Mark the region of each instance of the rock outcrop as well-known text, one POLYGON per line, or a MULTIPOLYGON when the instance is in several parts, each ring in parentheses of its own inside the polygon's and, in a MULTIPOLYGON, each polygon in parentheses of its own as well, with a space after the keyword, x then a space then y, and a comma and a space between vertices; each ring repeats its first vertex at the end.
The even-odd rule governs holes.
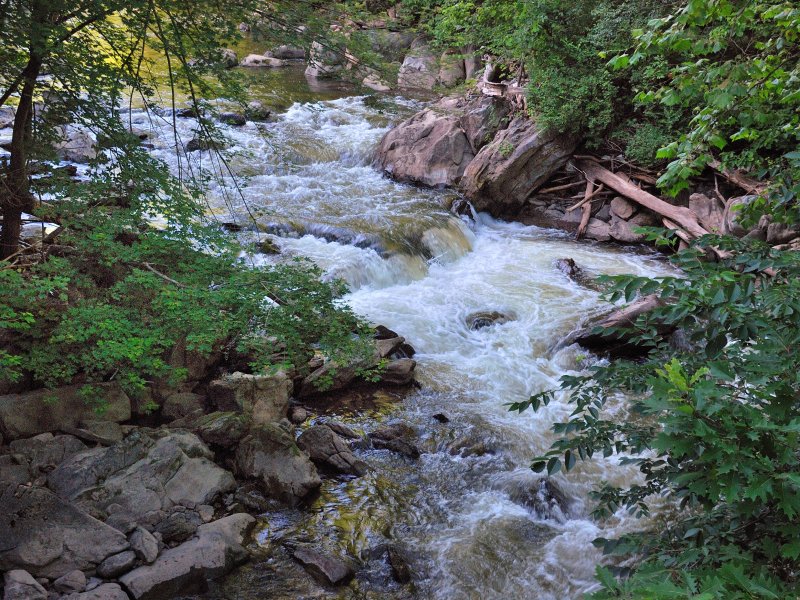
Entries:
POLYGON ((308 453, 312 461, 319 466, 340 473, 358 475, 366 474, 368 468, 365 462, 357 458, 344 440, 327 425, 315 425, 304 431, 298 439, 297 444, 300 448, 308 453))

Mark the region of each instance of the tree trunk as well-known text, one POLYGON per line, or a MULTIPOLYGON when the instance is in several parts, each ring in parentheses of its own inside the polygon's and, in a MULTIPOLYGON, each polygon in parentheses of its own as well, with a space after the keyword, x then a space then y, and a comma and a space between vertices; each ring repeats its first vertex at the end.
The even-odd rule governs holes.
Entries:
POLYGON ((21 213, 31 211, 34 205, 27 169, 28 158, 27 154, 31 139, 31 126, 33 114, 33 101, 36 82, 42 66, 42 60, 36 53, 31 52, 29 61, 22 73, 23 77, 23 85, 14 121, 8 169, 3 178, 0 205, 3 217, 2 234, 0 241, 0 260, 7 258, 17 251, 21 232, 21 213))

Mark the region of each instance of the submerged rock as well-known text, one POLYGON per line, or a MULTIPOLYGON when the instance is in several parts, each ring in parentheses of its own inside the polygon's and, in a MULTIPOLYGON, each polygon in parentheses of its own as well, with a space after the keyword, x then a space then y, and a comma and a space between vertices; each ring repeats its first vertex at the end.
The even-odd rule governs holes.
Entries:
POLYGON ((355 573, 353 569, 348 563, 343 560, 317 551, 310 548, 302 547, 297 547, 290 550, 292 557, 296 560, 318 581, 323 584, 337 586, 346 584, 354 577, 355 573))
POLYGON ((405 423, 399 422, 380 427, 380 428, 368 434, 368 436, 373 446, 377 449, 385 449, 405 456, 415 460, 419 458, 421 454, 419 448, 415 445, 416 433, 414 429, 405 423))
POLYGON ((319 466, 325 467, 340 473, 359 475, 365 474, 368 468, 367 464, 355 456, 346 442, 327 425, 315 425, 302 433, 297 442, 298 446, 307 452, 312 460, 319 466))
POLYGON ((478 330, 495 325, 507 323, 516 319, 514 315, 505 314, 497 311, 480 311, 468 315, 465 320, 468 327, 472 330, 478 330))

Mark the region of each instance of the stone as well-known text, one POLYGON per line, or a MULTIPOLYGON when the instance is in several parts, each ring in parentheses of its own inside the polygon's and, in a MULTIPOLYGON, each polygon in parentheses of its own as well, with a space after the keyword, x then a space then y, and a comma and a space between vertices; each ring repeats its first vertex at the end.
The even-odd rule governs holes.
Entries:
POLYGON ((136 554, 138 558, 148 564, 154 563, 159 553, 159 546, 158 542, 152 533, 140 526, 133 531, 129 539, 131 548, 136 554))
POLYGON ((348 427, 340 423, 334 421, 330 421, 324 424, 328 427, 338 435, 346 439, 354 440, 355 439, 359 439, 363 437, 348 427))
POLYGON ((247 418, 243 414, 235 412, 221 412, 217 411, 201 417, 195 421, 193 429, 204 442, 226 448, 232 448, 246 435, 248 428, 247 418))
POLYGON ((92 133, 85 127, 71 124, 59 127, 56 134, 59 140, 54 146, 56 154, 60 160, 79 163, 87 163, 93 160, 97 157, 96 143, 92 133))
POLYGON ((219 118, 220 122, 233 126, 244 126, 247 121, 246 115, 241 113, 233 112, 224 112, 219 114, 219 118))
MULTIPOLYGON (((37 390, 23 393, 0 396, 0 430, 7 440, 34 436, 40 433, 58 431, 65 427, 79 427, 84 420, 98 419, 97 407, 86 402, 81 394, 82 385, 74 385, 50 390, 37 390)), ((103 419, 119 423, 131 419, 131 401, 118 385, 114 383, 96 385, 101 391, 104 401, 104 409, 101 414, 103 419)))
POLYGON ((380 373, 380 382, 383 384, 396 385, 400 386, 409 385, 414 381, 414 371, 417 364, 415 360, 408 358, 402 358, 390 361, 380 373))
POLYGON ((526 479, 514 482, 508 491, 511 500, 532 510, 539 519, 551 519, 563 524, 567 519, 572 501, 553 479, 548 476, 531 482, 526 479))
POLYGON ((88 443, 97 443, 108 446, 121 441, 123 437, 122 427, 116 422, 99 419, 82 420, 81 427, 75 428, 62 428, 66 432, 88 443))
POLYGON ((393 578, 400 584, 407 584, 412 580, 411 571, 404 553, 394 546, 390 546, 387 555, 393 578))
POLYGON ((535 123, 526 117, 515 117, 506 129, 499 131, 492 141, 482 148, 465 170, 459 186, 477 211, 486 211, 496 217, 514 215, 520 211, 529 197, 559 169, 565 165, 577 146, 578 137, 542 132, 535 123))
POLYGON ((729 199, 728 204, 728 209, 724 223, 724 233, 736 236, 741 238, 748 234, 748 230, 739 223, 739 219, 741 214, 740 210, 752 202, 759 197, 756 195, 747 195, 729 199))
POLYGON ((291 382, 282 371, 272 375, 255 375, 237 372, 211 382, 208 388, 208 398, 213 406, 222 411, 235 411, 243 413, 255 425, 266 424, 276 422, 285 417, 288 411, 291 382))
POLYGON ((129 596, 124 592, 118 584, 112 583, 104 583, 88 591, 81 593, 75 593, 64 596, 59 600, 130 600, 129 596))
POLYGON ((405 342, 405 338, 399 336, 394 338, 384 339, 379 339, 375 341, 377 353, 380 358, 385 358, 390 356, 396 352, 405 342))
POLYGON ((773 222, 767 226, 766 239, 767 243, 771 245, 778 245, 787 243, 799 236, 800 234, 797 229, 795 229, 785 223, 773 222))
POLYGON ((35 477, 39 475, 48 473, 63 461, 77 453, 86 450, 87 446, 74 436, 70 435, 53 435, 49 433, 45 433, 29 438, 11 441, 9 445, 11 452, 18 456, 24 456, 27 460, 31 474, 35 477))
POLYGON ((290 422, 295 425, 299 425, 305 422, 308 418, 308 411, 301 406, 294 406, 290 408, 288 417, 290 422))
MULTIPOLYGON (((178 542, 182 542, 193 536, 197 529, 203 522, 199 514, 192 510, 173 510, 155 526, 154 532, 160 535, 165 543, 178 542)), ((181 509, 184 507, 176 507, 181 509)))
POLYGON ((218 151, 222 149, 221 144, 216 141, 197 137, 190 140, 185 146, 185 152, 208 151, 218 151))
POLYGON ((508 116, 511 110, 510 104, 502 99, 482 95, 474 100, 470 100, 464 108, 460 123, 475 154, 487 144, 493 140, 498 131, 506 127, 508 123, 508 116))
POLYGON ((90 570, 94 568, 109 556, 128 549, 128 542, 122 533, 90 516, 75 506, 65 502, 45 488, 8 486, 0 495, 0 570, 24 569, 38 577, 58 578, 75 569, 90 570))
POLYGON ((573 259, 569 258, 562 258, 555 261, 555 267, 561 272, 571 279, 575 280, 580 274, 581 270, 573 259))
POLYGON ((403 88, 433 90, 438 80, 439 70, 437 57, 426 43, 419 43, 415 41, 405 57, 398 73, 398 87, 403 88))
POLYGON ((610 224, 591 217, 588 223, 585 235, 586 239, 592 239, 598 241, 609 241, 611 238, 611 231, 610 224))
POLYGON ((223 65, 227 68, 233 68, 238 66, 239 62, 238 55, 234 50, 225 48, 221 51, 220 55, 220 59, 223 65))
POLYGON ((253 121, 266 121, 271 115, 271 111, 263 105, 263 103, 254 100, 248 103, 245 113, 246 117, 253 121))
POLYGON ((0 490, 7 485, 19 485, 28 483, 32 478, 29 468, 29 462, 24 456, 11 454, 7 455, 0 455, 0 490))
POLYGON ((0 107, 0 129, 8 128, 13 126, 14 121, 15 117, 15 110, 13 107, 9 107, 0 107))
POLYGON ((236 566, 247 560, 249 554, 242 544, 256 522, 251 515, 240 513, 200 526, 195 537, 174 548, 165 550, 153 564, 139 567, 121 577, 120 582, 135 600, 157 600, 206 591, 208 580, 216 579, 228 573, 236 566))
POLYGON ((401 422, 397 422, 383 426, 367 435, 376 449, 385 449, 405 456, 417 460, 421 454, 419 450, 411 440, 416 437, 416 433, 413 428, 406 424, 401 422))
POLYGON ((445 51, 442 55, 439 61, 438 83, 445 87, 455 87, 466 80, 465 63, 463 58, 460 53, 449 51, 445 51))
POLYGON ((355 575, 353 568, 346 562, 340 559, 317 551, 309 548, 301 547, 297 547, 290 551, 294 559, 298 561, 314 579, 323 584, 336 586, 343 585, 349 582, 355 575))
POLYGON ((53 583, 53 588, 54 590, 63 594, 77 593, 82 592, 86 589, 87 581, 85 574, 80 570, 76 569, 69 572, 56 579, 53 583))
POLYGON ((288 63, 284 60, 264 55, 250 54, 240 61, 239 66, 247 68, 258 68, 262 67, 277 68, 286 66, 288 63))
POLYGON ((168 396, 164 401, 161 408, 161 415, 169 419, 176 419, 185 417, 199 410, 202 411, 205 407, 204 396, 189 392, 179 392, 168 396))
POLYGON ((625 220, 629 219, 636 213, 637 209, 635 204, 622 197, 618 196, 613 198, 610 204, 610 215, 615 215, 619 218, 625 220))
POLYGON ((272 50, 271 53, 275 58, 287 60, 304 60, 306 54, 304 49, 298 46, 286 45, 280 45, 272 50))
POLYGON ((380 77, 380 75, 374 72, 370 72, 363 78, 361 82, 363 86, 378 92, 388 92, 392 89, 390 84, 380 77))
POLYGON ((297 444, 300 448, 308 453, 312 461, 319 466, 340 473, 359 475, 364 475, 369 468, 363 460, 357 458, 344 440, 326 425, 314 425, 303 432, 297 440, 297 444))
POLYGON ((689 209, 696 214, 701 225, 707 230, 712 233, 721 233, 723 229, 725 207, 717 198, 713 198, 699 193, 693 193, 689 199, 689 209))
POLYGON ((106 579, 112 579, 130 570, 134 565, 136 561, 136 554, 132 551, 128 550, 106 558, 97 568, 97 574, 106 579))
POLYGON ((242 440, 237 448, 236 459, 237 470, 240 476, 248 477, 259 481, 264 492, 267 496, 281 500, 291 505, 296 505, 304 498, 319 488, 322 482, 308 454, 299 449, 290 433, 275 424, 253 427, 251 434, 242 440))
POLYGON ((472 313, 466 317, 465 322, 470 330, 478 330, 495 325, 503 324, 517 319, 514 315, 505 314, 498 311, 480 311, 478 312, 472 313))
POLYGON ((475 156, 471 145, 460 123, 459 115, 444 115, 431 108, 418 113, 389 132, 382 140, 376 151, 375 165, 387 175, 398 181, 433 187, 441 187, 458 185, 467 167, 475 156))
POLYGON ((48 596, 47 593, 40 583, 35 580, 27 571, 19 569, 7 571, 4 576, 4 593, 3 600, 47 600, 48 596))
POLYGON ((312 44, 309 52, 308 63, 305 73, 306 77, 312 79, 321 79, 332 78, 339 74, 345 67, 346 60, 344 56, 340 53, 325 47, 320 43, 315 41, 312 44))
POLYGON ((646 235, 633 232, 633 227, 629 221, 627 221, 612 213, 611 224, 610 222, 609 233, 610 237, 619 242, 624 243, 643 243, 646 239, 646 235))
POLYGON ((160 520, 159 513, 178 505, 189 507, 212 503, 223 493, 234 489, 235 481, 231 473, 219 467, 209 459, 214 455, 194 434, 185 431, 163 430, 150 433, 136 432, 131 434, 120 443, 108 448, 93 449, 78 454, 63 463, 48 476, 48 485, 62 497, 71 500, 98 515, 109 515, 108 522, 126 532, 131 531, 144 519, 152 517, 160 520))

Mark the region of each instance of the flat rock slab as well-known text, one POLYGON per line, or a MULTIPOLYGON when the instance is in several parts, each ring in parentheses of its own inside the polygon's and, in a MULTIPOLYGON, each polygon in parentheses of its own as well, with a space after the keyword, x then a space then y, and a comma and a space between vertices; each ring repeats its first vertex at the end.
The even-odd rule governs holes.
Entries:
POLYGON ((336 586, 345 584, 351 580, 355 574, 353 568, 346 562, 338 558, 327 555, 312 549, 299 547, 295 548, 290 551, 293 557, 318 581, 323 584, 336 586))

